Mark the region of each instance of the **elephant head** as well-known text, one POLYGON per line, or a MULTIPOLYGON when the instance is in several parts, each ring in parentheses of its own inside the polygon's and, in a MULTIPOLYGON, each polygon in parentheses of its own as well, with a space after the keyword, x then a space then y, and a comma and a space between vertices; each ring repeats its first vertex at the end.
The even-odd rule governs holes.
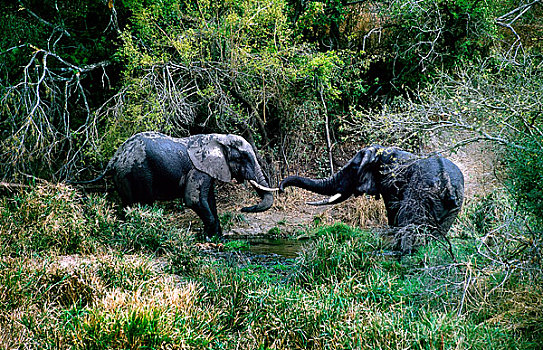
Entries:
POLYGON ((188 138, 187 149, 190 159, 195 168, 210 175, 214 178, 223 182, 231 182, 234 178, 240 183, 248 180, 255 189, 261 198, 261 202, 253 206, 242 208, 243 212, 260 212, 269 209, 273 203, 273 191, 278 190, 269 187, 252 146, 243 138, 239 136, 230 134, 226 135, 222 134, 206 134, 204 135, 196 135, 188 138))

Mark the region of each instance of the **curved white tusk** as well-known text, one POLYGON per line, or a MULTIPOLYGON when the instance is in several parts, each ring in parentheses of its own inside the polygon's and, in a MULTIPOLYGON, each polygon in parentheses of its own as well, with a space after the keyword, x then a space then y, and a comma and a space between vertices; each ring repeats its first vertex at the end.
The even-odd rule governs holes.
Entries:
POLYGON ((308 205, 312 205, 317 206, 331 204, 340 198, 343 195, 340 193, 338 193, 328 198, 321 201, 311 202, 307 202, 308 205))
POLYGON ((274 192, 279 191, 279 188, 270 188, 259 184, 255 181, 253 180, 249 180, 250 183, 255 187, 261 190, 269 192, 274 192))

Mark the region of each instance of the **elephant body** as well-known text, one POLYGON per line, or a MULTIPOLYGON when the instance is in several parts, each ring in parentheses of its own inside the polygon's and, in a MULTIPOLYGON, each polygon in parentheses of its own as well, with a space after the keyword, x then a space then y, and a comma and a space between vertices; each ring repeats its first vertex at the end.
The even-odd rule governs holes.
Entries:
POLYGON ((215 179, 228 183, 235 178, 239 183, 249 179, 262 199, 257 205, 241 209, 246 212, 257 212, 269 209, 273 203, 273 197, 251 145, 242 137, 235 135, 212 134, 196 135, 185 138, 175 138, 156 132, 143 132, 133 136, 122 144, 111 159, 102 175, 93 180, 77 183, 90 183, 101 179, 107 175, 111 175, 117 191, 124 207, 135 203, 150 204, 157 200, 183 199, 186 206, 194 210, 202 220, 206 237, 222 234, 217 212, 214 190, 215 179))
POLYGON ((291 185, 332 197, 324 201, 309 204, 333 204, 342 202, 350 197, 364 194, 383 198, 387 213, 388 225, 400 229, 401 234, 398 238, 398 248, 404 252, 410 251, 413 244, 412 235, 405 232, 423 228, 431 235, 444 237, 449 230, 461 209, 464 192, 464 178, 459 168, 449 160, 441 156, 418 157, 413 154, 394 147, 387 148, 377 145, 362 149, 339 171, 329 178, 316 180, 295 176, 286 177, 280 184, 281 191, 291 185))

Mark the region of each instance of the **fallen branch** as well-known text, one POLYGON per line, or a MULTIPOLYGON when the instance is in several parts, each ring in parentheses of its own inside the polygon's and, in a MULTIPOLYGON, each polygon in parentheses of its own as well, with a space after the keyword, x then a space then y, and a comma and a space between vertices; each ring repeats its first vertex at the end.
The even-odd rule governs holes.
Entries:
POLYGON ((0 195, 5 195, 11 193, 12 193, 17 190, 25 189, 31 187, 28 185, 20 184, 16 183, 0 182, 0 195))

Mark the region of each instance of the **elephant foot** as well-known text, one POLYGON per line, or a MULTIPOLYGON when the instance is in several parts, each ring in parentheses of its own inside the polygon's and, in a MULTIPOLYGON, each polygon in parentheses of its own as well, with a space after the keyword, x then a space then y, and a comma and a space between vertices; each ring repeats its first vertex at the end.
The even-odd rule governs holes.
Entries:
POLYGON ((224 241, 224 236, 219 226, 218 231, 217 229, 209 230, 204 229, 197 232, 196 239, 198 242, 213 243, 219 243, 224 241))

